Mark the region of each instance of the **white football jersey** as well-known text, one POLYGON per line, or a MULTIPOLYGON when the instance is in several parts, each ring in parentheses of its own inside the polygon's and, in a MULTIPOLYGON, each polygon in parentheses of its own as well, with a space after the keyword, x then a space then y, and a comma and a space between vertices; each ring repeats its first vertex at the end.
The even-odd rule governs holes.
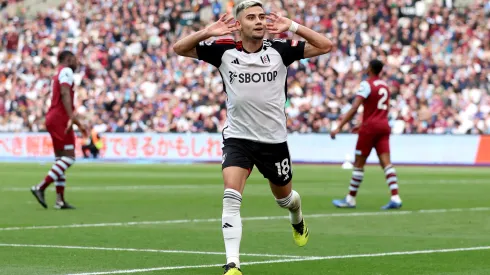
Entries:
POLYGON ((287 134, 285 106, 287 95, 287 67, 295 61, 304 58, 304 52, 305 42, 278 39, 274 40, 264 40, 262 48, 254 53, 248 53, 243 49, 241 41, 236 41, 229 39, 222 39, 210 42, 206 41, 201 42, 196 48, 199 59, 209 63, 217 67, 223 80, 224 89, 227 95, 227 118, 226 125, 223 131, 223 138, 234 138, 245 139, 263 143, 281 143, 287 141, 287 134))

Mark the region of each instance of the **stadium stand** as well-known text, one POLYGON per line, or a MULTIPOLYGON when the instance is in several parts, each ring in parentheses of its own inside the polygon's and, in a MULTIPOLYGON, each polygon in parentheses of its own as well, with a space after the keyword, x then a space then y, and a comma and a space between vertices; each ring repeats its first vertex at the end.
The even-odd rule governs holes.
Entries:
MULTIPOLYGON (((5 12, 16 1, 4 0, 1 6, 0 39, 0 132, 44 131, 44 116, 49 105, 50 78, 56 65, 56 54, 63 49, 75 51, 82 65, 76 73, 77 94, 76 103, 79 112, 83 114, 98 132, 221 132, 226 116, 224 105, 227 95, 223 93, 220 76, 212 66, 175 55, 171 46, 178 38, 213 20, 219 14, 232 9, 233 1, 200 0, 150 1, 125 1, 107 0, 77 1, 69 0, 55 8, 43 9, 36 15, 29 14, 28 10, 20 8, 13 14, 5 12)), ((326 134, 349 107, 368 61, 376 56, 386 63, 384 76, 388 79, 392 90, 390 121, 393 133, 470 134, 490 134, 490 2, 486 1, 361 0, 293 0, 266 1, 267 11, 279 11, 293 19, 329 36, 336 44, 332 53, 321 57, 294 63, 289 71, 287 112, 289 131, 301 133, 316 132, 326 134)))

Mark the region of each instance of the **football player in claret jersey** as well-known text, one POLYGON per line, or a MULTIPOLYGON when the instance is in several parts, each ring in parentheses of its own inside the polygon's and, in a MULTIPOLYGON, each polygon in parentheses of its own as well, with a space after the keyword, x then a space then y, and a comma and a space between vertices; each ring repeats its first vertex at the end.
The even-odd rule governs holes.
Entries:
POLYGON ((223 130, 223 148, 222 171, 224 186, 222 225, 227 261, 224 267, 226 275, 240 275, 239 249, 241 240, 242 230, 240 211, 244 186, 254 165, 264 177, 268 179, 270 187, 278 205, 289 210, 294 242, 301 247, 307 243, 309 232, 302 215, 300 195, 292 189, 292 175, 291 161, 287 144, 287 135, 285 107, 287 95, 286 83, 288 66, 297 60, 316 56, 330 52, 333 43, 323 35, 277 14, 273 13, 266 15, 261 2, 257 0, 246 0, 236 4, 234 11, 236 22, 226 14, 205 29, 185 37, 174 45, 174 51, 179 55, 201 59, 217 67, 223 79, 224 91, 227 95, 227 117, 226 126, 223 130), (306 41, 283 40, 277 39, 272 40, 264 39, 266 30, 275 35, 289 30, 304 38, 306 41), (241 41, 230 39, 219 39, 215 41, 204 41, 210 38, 229 34, 239 30, 241 41))
POLYGON ((368 75, 368 79, 361 82, 359 90, 351 108, 344 117, 337 128, 330 133, 333 140, 343 126, 353 118, 361 104, 364 106, 362 123, 359 129, 355 155, 354 169, 351 177, 349 192, 344 199, 334 200, 333 203, 336 207, 343 208, 354 208, 356 205, 356 195, 364 176, 364 167, 367 159, 374 147, 379 157, 380 164, 384 171, 387 183, 391 191, 391 200, 381 209, 396 209, 401 208, 402 202, 398 193, 398 181, 395 169, 391 163, 389 141, 391 130, 388 119, 390 92, 386 82, 381 80, 379 76, 383 67, 383 63, 378 60, 372 60, 369 64, 367 71, 368 75))
POLYGON ((73 124, 77 125, 80 130, 84 133, 85 129, 74 110, 74 72, 77 67, 77 60, 74 54, 69 51, 64 51, 59 54, 58 59, 59 64, 56 74, 52 80, 52 92, 51 105, 46 116, 46 127, 51 137, 55 154, 56 160, 45 178, 37 185, 31 188, 32 193, 43 207, 47 208, 45 197, 45 190, 50 184, 55 183, 57 196, 55 205, 54 207, 58 209, 74 209, 74 207, 65 201, 64 192, 66 181, 65 172, 75 163, 75 134, 72 128, 73 124))

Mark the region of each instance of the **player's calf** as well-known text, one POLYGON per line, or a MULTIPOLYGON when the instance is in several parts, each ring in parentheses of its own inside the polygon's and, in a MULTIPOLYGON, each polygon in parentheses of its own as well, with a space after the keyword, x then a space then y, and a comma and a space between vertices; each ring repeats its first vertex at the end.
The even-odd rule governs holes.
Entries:
POLYGON ((398 180, 395 168, 394 169, 393 165, 389 164, 384 169, 386 180, 391 192, 391 197, 390 201, 387 205, 383 206, 383 209, 396 209, 401 208, 402 204, 401 197, 400 199, 399 193, 398 180))
POLYGON ((303 218, 301 208, 301 200, 300 196, 296 191, 292 190, 290 194, 286 197, 281 199, 276 199, 277 204, 281 207, 289 210, 290 214, 290 218, 291 224, 298 224, 302 222, 303 218))
POLYGON ((57 196, 56 203, 54 207, 57 209, 62 209, 60 210, 67 209, 75 209, 75 207, 66 202, 64 196, 64 192, 66 183, 66 179, 64 174, 62 177, 58 179, 55 183, 57 196))
POLYGON ((358 190, 363 180, 364 174, 364 169, 360 167, 355 167, 353 170, 349 188, 349 192, 345 198, 343 199, 339 199, 333 200, 334 207, 335 206, 339 208, 355 208, 356 206, 356 198, 358 190))
POLYGON ((65 174, 67 169, 71 167, 75 163, 75 159, 72 157, 63 156, 61 157, 57 157, 55 164, 51 168, 47 175, 42 182, 37 185, 32 187, 31 191, 38 201, 43 207, 47 208, 47 206, 44 197, 44 191, 55 181, 57 197, 55 208, 62 209, 74 209, 74 207, 65 202, 64 197, 64 193, 66 182, 65 174))
POLYGON ((303 246, 307 244, 309 234, 308 229, 306 225, 302 214, 301 203, 301 197, 296 191, 292 190, 290 194, 286 198, 276 199, 277 204, 281 207, 289 210, 290 216, 290 221, 292 225, 293 229, 293 236, 295 243, 299 246, 303 246))
POLYGON ((36 186, 36 189, 43 191, 51 184, 54 182, 62 179, 67 169, 74 164, 75 160, 74 158, 68 157, 62 156, 64 157, 57 157, 55 162, 46 176, 43 181, 36 186))
POLYGON ((242 224, 240 212, 242 198, 241 193, 233 189, 227 188, 224 192, 223 201, 222 224, 222 229, 225 245, 227 261, 227 265, 232 265, 238 269, 240 268, 239 253, 240 245, 242 233, 242 224))

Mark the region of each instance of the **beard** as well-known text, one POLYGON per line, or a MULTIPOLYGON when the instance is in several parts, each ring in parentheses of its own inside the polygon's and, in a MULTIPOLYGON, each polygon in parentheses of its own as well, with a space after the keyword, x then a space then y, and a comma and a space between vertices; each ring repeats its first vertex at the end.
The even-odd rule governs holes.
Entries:
POLYGON ((265 34, 258 35, 256 34, 252 34, 251 37, 252 39, 257 40, 263 40, 265 35, 265 34))
POLYGON ((259 33, 255 31, 252 31, 250 37, 251 38, 255 40, 263 40, 265 36, 265 32, 263 31, 259 33))

